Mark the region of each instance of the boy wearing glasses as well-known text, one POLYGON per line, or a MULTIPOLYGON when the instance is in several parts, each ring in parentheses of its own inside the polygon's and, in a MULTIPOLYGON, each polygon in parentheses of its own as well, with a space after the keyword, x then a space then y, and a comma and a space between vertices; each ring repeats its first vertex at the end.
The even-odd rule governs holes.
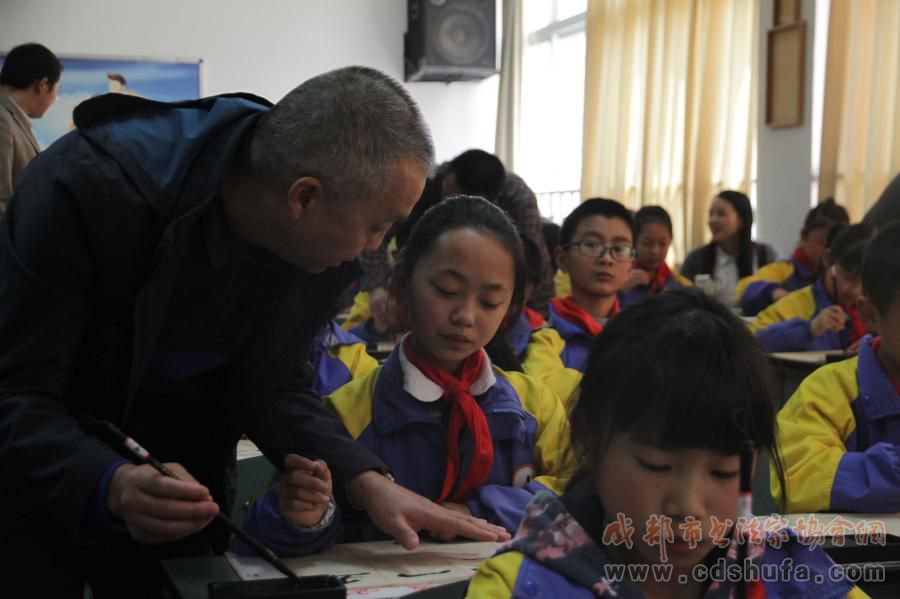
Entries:
MULTIPOLYGON (((522 365, 525 373, 546 379, 554 377, 556 372, 566 369, 582 372, 587 355, 595 337, 601 332, 606 322, 618 313, 620 307, 617 294, 627 281, 635 254, 632 231, 633 217, 623 205, 611 199, 595 198, 584 201, 566 217, 560 233, 560 245, 555 252, 560 270, 569 274, 571 281, 571 297, 552 299, 548 327, 534 333, 522 365)), ((557 391, 561 398, 567 399, 565 392, 557 391)))

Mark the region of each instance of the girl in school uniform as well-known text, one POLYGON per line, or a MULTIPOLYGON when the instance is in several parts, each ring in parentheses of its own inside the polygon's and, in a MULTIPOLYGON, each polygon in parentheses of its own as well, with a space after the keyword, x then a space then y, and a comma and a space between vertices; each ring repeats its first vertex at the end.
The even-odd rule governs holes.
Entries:
MULTIPOLYGON (((484 346, 507 341, 498 331, 506 317, 521 313, 525 283, 523 251, 516 229, 500 209, 481 198, 457 197, 436 205, 420 219, 401 253, 392 278, 392 292, 411 329, 383 365, 326 398, 326 404, 339 415, 351 436, 374 451, 384 462, 396 482, 437 503, 514 530, 533 494, 542 489, 561 492, 574 469, 565 414, 559 400, 543 385, 522 374, 494 368, 484 346)), ((334 501, 324 510, 321 485, 301 477, 275 487, 251 508, 244 525, 281 555, 301 555, 320 550, 343 535, 334 501), (313 523, 306 517, 317 498, 322 520, 313 523)), ((345 519, 345 539, 370 540, 386 537, 370 523, 348 524, 365 516, 360 511, 345 519)), ((331 485, 325 466, 311 467, 314 477, 331 485)))
POLYGON ((753 275, 741 279, 736 288, 736 297, 745 316, 753 316, 787 294, 811 284, 818 278, 821 262, 824 257, 830 232, 836 226, 849 224, 849 216, 846 210, 835 202, 834 198, 828 198, 807 213, 798 243, 790 259, 773 262, 762 267, 753 275))
MULTIPOLYGON (((765 449, 780 464, 776 443, 774 394, 770 366, 743 323, 725 307, 697 290, 685 289, 650 297, 634 304, 613 319, 592 348, 577 402, 570 416, 573 444, 581 469, 560 498, 542 493, 535 496, 515 537, 477 571, 468 589, 468 597, 565 597, 569 599, 662 597, 733 598, 736 582, 708 580, 711 569, 729 572, 737 565, 738 553, 734 530, 738 517, 740 453, 749 440, 755 449, 753 460, 765 449)), ((802 582, 789 571, 777 581, 757 579, 746 582, 747 598, 844 597, 853 589, 822 550, 801 545, 792 533, 785 531, 775 539, 748 538, 746 557, 758 567, 766 564, 802 566, 812 581, 821 573, 823 583, 802 582)))
POLYGON ((754 242, 751 237, 753 218, 751 203, 746 195, 738 191, 726 190, 718 194, 710 206, 708 225, 712 235, 712 242, 692 251, 687 257, 681 269, 681 275, 693 282, 698 274, 710 274, 716 286, 716 297, 730 307, 736 307, 735 288, 740 279, 751 275, 761 267, 777 259, 775 251, 771 246, 754 242))
POLYGON ((623 307, 646 296, 691 286, 691 282, 683 276, 673 273, 665 261, 673 238, 673 230, 670 216, 664 208, 650 205, 642 207, 635 213, 634 220, 635 244, 637 255, 628 279, 619 294, 620 303, 623 307))
POLYGON ((875 231, 869 224, 861 223, 834 229, 825 258, 826 267, 816 282, 789 294, 762 311, 750 327, 763 348, 769 352, 840 350, 854 350, 867 331, 856 306, 858 298, 862 295, 861 274, 864 252, 875 231))

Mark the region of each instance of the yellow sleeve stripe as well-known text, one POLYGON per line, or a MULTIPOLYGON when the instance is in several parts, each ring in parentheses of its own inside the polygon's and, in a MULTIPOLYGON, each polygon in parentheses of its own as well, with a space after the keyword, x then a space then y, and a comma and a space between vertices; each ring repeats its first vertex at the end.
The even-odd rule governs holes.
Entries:
POLYGON ((685 287, 691 287, 693 286, 693 282, 689 279, 681 275, 676 273, 675 275, 676 279, 679 283, 685 287))
POLYGON ((539 377, 548 373, 563 369, 564 365, 562 361, 561 353, 565 347, 565 343, 557 331, 551 327, 545 327, 533 333, 522 362, 523 371, 527 374, 539 377))
POLYGON ((369 304, 369 291, 359 291, 356 295, 347 320, 341 325, 344 330, 348 330, 366 321, 371 316, 371 312, 369 304))
POLYGON ((777 261, 768 264, 757 270, 757 272, 747 277, 741 278, 735 289, 735 296, 738 301, 742 298, 748 286, 753 283, 759 281, 772 282, 780 284, 787 280, 793 274, 794 268, 793 262, 785 261, 777 261))
POLYGON ((793 292, 782 298, 759 313, 755 321, 750 324, 750 330, 754 333, 772 325, 794 318, 812 319, 816 313, 816 304, 813 292, 813 285, 809 285, 793 292))
POLYGON ((371 422, 372 418, 372 407, 374 398, 375 386, 381 367, 376 367, 361 378, 356 379, 338 389, 332 394, 324 399, 326 405, 337 413, 350 434, 356 440, 371 422))
POLYGON ((534 449, 535 457, 535 466, 538 475, 535 480, 561 495, 576 469, 577 461, 571 448, 569 425, 567 414, 561 403, 549 388, 540 381, 518 372, 507 372, 495 367, 495 373, 509 382, 517 394, 523 409, 533 416, 537 423, 536 440, 534 449))
POLYGON ((366 345, 361 343, 356 344, 335 346, 330 348, 329 352, 332 357, 341 361, 348 369, 351 375, 351 379, 356 379, 366 374, 372 370, 378 367, 378 362, 366 352, 366 345))
MULTIPOLYGON (((787 512, 816 512, 830 509, 830 498, 835 475, 841 459, 846 452, 845 442, 857 426, 851 406, 859 391, 856 376, 858 357, 838 363, 822 367, 806 378, 777 416, 778 437, 784 463, 787 492, 787 512)), ((773 467, 771 478, 772 493, 776 500, 781 499, 781 490, 773 467)))
POLYGON ((493 557, 482 563, 472 579, 469 585, 466 597, 478 599, 488 597, 495 599, 500 599, 511 597, 524 556, 524 554, 514 551, 510 551, 493 557))

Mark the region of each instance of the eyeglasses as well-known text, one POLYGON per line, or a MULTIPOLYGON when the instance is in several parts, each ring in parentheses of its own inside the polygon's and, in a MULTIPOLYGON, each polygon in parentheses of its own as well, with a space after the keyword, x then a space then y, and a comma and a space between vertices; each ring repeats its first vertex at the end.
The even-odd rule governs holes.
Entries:
POLYGON ((621 262, 630 261, 635 258, 636 253, 633 247, 626 245, 607 246, 597 241, 591 240, 582 240, 566 244, 566 248, 577 246, 581 254, 585 256, 601 258, 608 252, 613 259, 621 262))

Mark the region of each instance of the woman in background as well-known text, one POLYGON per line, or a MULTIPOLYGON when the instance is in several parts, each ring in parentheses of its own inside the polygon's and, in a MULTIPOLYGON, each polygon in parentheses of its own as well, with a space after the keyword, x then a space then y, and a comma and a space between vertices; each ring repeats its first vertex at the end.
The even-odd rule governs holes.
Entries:
POLYGON ((697 275, 708 274, 715 284, 717 298, 729 307, 736 307, 735 289, 739 280, 752 274, 759 268, 777 259, 776 253, 771 246, 754 242, 751 238, 753 215, 749 198, 742 192, 727 190, 719 193, 710 207, 708 225, 712 234, 712 241, 706 245, 695 249, 688 255, 681 269, 681 275, 694 282, 697 275))

